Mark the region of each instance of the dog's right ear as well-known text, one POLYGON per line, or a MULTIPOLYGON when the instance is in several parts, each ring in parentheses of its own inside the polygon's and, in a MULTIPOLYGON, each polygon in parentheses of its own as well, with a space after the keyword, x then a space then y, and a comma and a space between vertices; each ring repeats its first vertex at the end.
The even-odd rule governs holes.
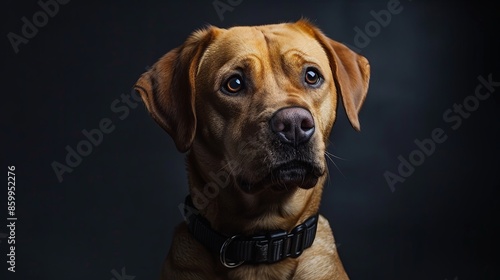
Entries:
POLYGON ((296 23, 299 27, 306 31, 318 40, 324 49, 330 61, 330 65, 335 81, 338 92, 341 95, 343 104, 349 120, 353 128, 359 132, 360 126, 358 114, 366 97, 369 85, 370 73, 370 66, 368 60, 364 57, 356 53, 343 44, 335 41, 326 36, 316 27, 307 20, 302 19, 296 23))
POLYGON ((204 52, 215 36, 216 36, 217 30, 214 26, 209 28, 195 32, 188 38, 184 44, 179 47, 172 50, 159 59, 147 72, 143 73, 134 86, 134 88, 140 95, 152 117, 173 139, 178 150, 182 152, 189 150, 194 139, 196 128, 195 97, 195 78, 199 62, 204 52))

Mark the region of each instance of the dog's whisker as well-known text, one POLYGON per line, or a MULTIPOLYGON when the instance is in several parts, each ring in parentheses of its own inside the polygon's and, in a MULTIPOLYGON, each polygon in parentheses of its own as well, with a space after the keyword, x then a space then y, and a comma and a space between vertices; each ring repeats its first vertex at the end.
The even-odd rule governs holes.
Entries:
POLYGON ((334 154, 327 151, 325 151, 325 155, 326 154, 337 159, 342 160, 348 160, 335 155, 334 154))
POLYGON ((327 187, 330 187, 331 182, 331 178, 329 169, 327 168, 326 172, 327 178, 327 187))
POLYGON ((342 176, 342 177, 346 178, 346 177, 340 169, 339 167, 334 161, 331 156, 332 156, 334 155, 327 152, 325 152, 325 155, 327 159, 329 159, 336 168, 340 173, 342 176))
POLYGON ((240 151, 245 149, 245 147, 246 149, 248 145, 253 144, 257 144, 258 142, 257 140, 253 140, 251 141, 246 141, 243 146, 240 147, 240 151))

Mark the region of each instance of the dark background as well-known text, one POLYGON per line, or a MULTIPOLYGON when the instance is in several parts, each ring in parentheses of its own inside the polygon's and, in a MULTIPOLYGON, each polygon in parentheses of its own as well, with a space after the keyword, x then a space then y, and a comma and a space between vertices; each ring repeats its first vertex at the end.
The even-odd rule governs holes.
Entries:
MULTIPOLYGON (((178 207, 187 193, 183 156, 177 152, 171 139, 150 118, 141 103, 126 116, 111 110, 111 104, 127 94, 141 73, 167 51, 181 44, 192 31, 208 24, 224 27, 295 21, 304 15, 332 38, 356 48, 354 27, 363 29, 373 18, 370 12, 387 9, 387 1, 244 1, 220 18, 210 1, 111 1, 102 4, 75 0, 59 7, 59 12, 15 53, 7 37, 9 31, 21 35, 22 17, 30 19, 40 8, 35 0, 25 1, 4 1, 1 11, 2 97, 2 167, 16 165, 16 272, 0 279, 118 279, 123 269, 137 280, 158 279, 161 264, 168 250, 173 229, 182 220, 178 207), (110 118, 115 128, 59 183, 51 165, 55 161, 65 164, 68 145, 74 149, 85 137, 81 131, 96 129, 103 118, 110 118)), ((322 214, 330 220, 345 268, 352 279, 498 279, 498 241, 499 136, 498 107, 500 86, 454 131, 442 114, 474 93, 480 75, 500 82, 498 46, 500 32, 497 25, 499 11, 495 4, 400 0, 402 9, 360 52, 370 60, 372 72, 368 96, 360 115, 362 131, 357 134, 350 126, 341 107, 328 151, 343 159, 334 159, 337 169, 330 161, 330 177, 322 202, 322 214), (397 183, 393 192, 383 176, 386 171, 397 173, 400 155, 406 158, 416 147, 414 140, 429 138, 434 128, 443 128, 448 138, 402 183, 397 183)), ((0 230, 1 276, 7 271, 6 207, 7 189, 6 184, 0 195, 2 219, 0 230)))

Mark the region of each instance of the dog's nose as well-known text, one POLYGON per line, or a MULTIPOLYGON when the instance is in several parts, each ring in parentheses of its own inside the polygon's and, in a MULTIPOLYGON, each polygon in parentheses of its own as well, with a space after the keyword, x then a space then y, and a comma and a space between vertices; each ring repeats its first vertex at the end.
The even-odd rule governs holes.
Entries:
POLYGON ((296 107, 292 107, 288 108, 284 108, 277 111, 270 120, 270 126, 272 131, 277 135, 281 142, 297 146, 307 142, 313 135, 315 128, 314 120, 310 112, 304 108, 296 107))

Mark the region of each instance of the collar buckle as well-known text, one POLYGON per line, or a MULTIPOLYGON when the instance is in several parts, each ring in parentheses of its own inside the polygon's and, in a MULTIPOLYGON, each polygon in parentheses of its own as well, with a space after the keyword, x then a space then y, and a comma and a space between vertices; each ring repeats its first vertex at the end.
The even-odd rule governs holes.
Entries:
POLYGON ((302 253, 304 249, 305 240, 306 234, 305 235, 307 228, 308 230, 308 226, 304 224, 300 224, 291 231, 291 237, 290 252, 289 256, 293 258, 295 258, 299 257, 302 253))
POLYGON ((287 248, 289 243, 288 233, 284 230, 277 230, 266 235, 263 240, 259 241, 257 244, 257 248, 259 248, 256 258, 257 262, 263 261, 269 263, 274 263, 283 259, 286 257, 287 248))
POLYGON ((219 253, 220 259, 220 261, 225 267, 230 268, 235 268, 243 264, 244 262, 245 261, 236 262, 232 262, 227 260, 226 256, 226 252, 227 248, 233 240, 239 237, 239 235, 235 235, 233 236, 228 238, 223 244, 220 249, 220 255, 219 253))

